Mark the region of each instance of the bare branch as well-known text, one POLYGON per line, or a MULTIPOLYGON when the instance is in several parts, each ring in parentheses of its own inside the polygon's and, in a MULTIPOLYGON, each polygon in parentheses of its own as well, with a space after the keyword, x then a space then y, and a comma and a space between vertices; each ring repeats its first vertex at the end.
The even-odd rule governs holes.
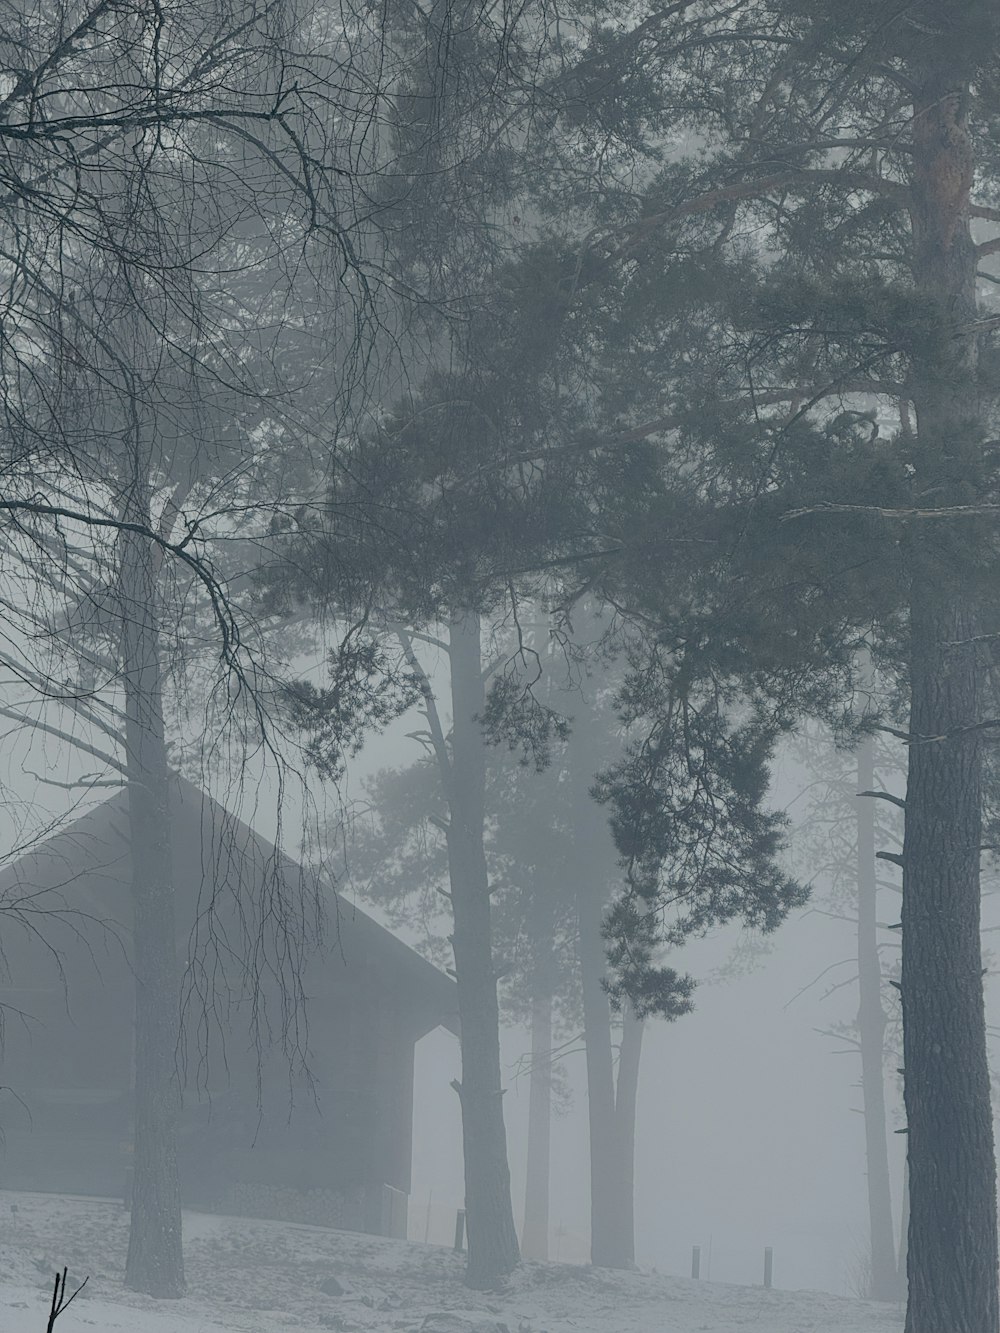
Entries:
POLYGON ((788 522, 807 516, 827 514, 844 514, 863 515, 893 520, 944 520, 993 516, 1000 514, 1000 504, 961 505, 936 508, 889 508, 871 505, 851 504, 841 504, 833 502, 821 502, 810 506, 787 511, 781 515, 779 521, 788 522))
POLYGON ((883 791, 873 791, 862 791, 858 793, 858 797, 868 797, 886 801, 900 808, 905 810, 906 805, 905 800, 893 794, 883 791))

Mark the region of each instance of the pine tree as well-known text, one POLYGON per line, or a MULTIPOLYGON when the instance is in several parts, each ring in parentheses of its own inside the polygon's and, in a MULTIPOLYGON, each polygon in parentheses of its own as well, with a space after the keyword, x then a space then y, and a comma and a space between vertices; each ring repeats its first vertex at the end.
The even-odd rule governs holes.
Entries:
POLYGON ((773 719, 833 703, 868 624, 877 624, 876 656, 908 690, 906 828, 903 851, 902 998, 910 1200, 907 1333, 997 1329, 996 1202, 979 942, 984 650, 978 637, 993 631, 985 594, 994 567, 996 475, 990 436, 996 386, 992 315, 978 293, 977 267, 1000 247, 983 224, 996 222, 996 59, 1000 44, 995 8, 978 0, 906 6, 775 2, 740 8, 695 2, 637 16, 625 32, 601 32, 580 57, 577 78, 591 77, 595 95, 578 115, 639 153, 652 180, 631 212, 623 208, 586 247, 591 273, 617 275, 619 291, 606 336, 611 372, 604 380, 605 441, 620 452, 638 438, 664 442, 665 501, 604 530, 625 549, 607 584, 621 605, 631 588, 675 655, 677 676, 737 685, 773 719), (617 83, 632 113, 617 113, 595 91, 617 83), (666 571, 661 587, 640 584, 640 566, 655 561, 666 571), (678 551, 682 542, 701 543, 702 559, 678 551), (657 167, 653 150, 667 143, 667 163, 657 167))

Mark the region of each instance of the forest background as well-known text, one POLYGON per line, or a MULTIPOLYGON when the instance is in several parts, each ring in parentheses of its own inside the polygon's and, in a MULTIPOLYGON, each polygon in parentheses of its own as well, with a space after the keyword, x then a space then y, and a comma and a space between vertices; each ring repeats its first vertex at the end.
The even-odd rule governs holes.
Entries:
MULTIPOLYGON (((216 196, 189 215, 181 206, 188 165, 199 189, 214 173, 245 199, 221 126, 266 170, 276 152, 246 130, 247 105, 179 108, 162 15, 136 11, 136 39, 123 53, 103 3, 34 70, 10 75, 4 132, 28 151, 15 197, 27 206, 62 172, 55 235, 57 282, 70 260, 88 279, 52 293, 37 276, 53 252, 27 245, 16 260, 14 372, 4 399, 22 489, 35 485, 40 438, 83 474, 76 512, 65 515, 37 491, 3 503, 29 516, 27 578, 47 578, 52 544, 65 564, 35 604, 7 603, 76 670, 57 679, 50 659, 24 684, 96 721, 95 665, 107 690, 122 682, 134 855, 167 849, 167 775, 174 739, 164 733, 161 634, 191 627, 169 616, 160 563, 172 554, 210 597, 228 674, 209 696, 227 712, 226 688, 243 703, 258 757, 268 749, 260 679, 246 673, 237 626, 203 563, 205 503, 231 471, 233 447, 258 449, 224 514, 253 511, 246 485, 304 479, 316 455, 287 450, 290 430, 258 376, 272 369, 307 371, 315 337, 334 345, 319 270, 291 292, 316 298, 308 319, 290 304, 274 345, 240 342, 241 316, 267 317, 271 289, 249 286, 217 325, 203 323, 204 299, 235 299, 239 282, 172 254, 150 265, 150 217, 170 223, 176 246, 195 217, 220 269, 265 267, 254 248, 265 235, 285 282, 290 241, 333 240, 350 297, 336 364, 335 394, 304 399, 324 420, 361 383, 308 503, 274 508, 268 612, 297 605, 350 621, 346 681, 297 698, 327 730, 307 757, 329 774, 414 684, 406 673, 364 692, 388 663, 367 637, 442 624, 466 658, 483 621, 543 590, 560 611, 588 596, 623 610, 633 674, 618 703, 651 736, 603 786, 633 880, 611 930, 614 946, 641 948, 678 882, 698 925, 745 910, 773 927, 801 893, 773 864, 776 824, 761 806, 772 740, 800 714, 839 708, 866 635, 902 700, 889 715, 911 763, 904 850, 883 855, 903 869, 904 1002, 912 1193, 910 1330, 942 1319, 997 1325, 992 1133, 980 990, 979 867, 985 813, 979 777, 992 680, 995 359, 986 262, 1000 247, 982 228, 996 222, 996 14, 970 0, 943 25, 935 7, 831 16, 807 2, 727 8, 683 2, 654 13, 580 13, 569 73, 557 17, 553 64, 511 121, 526 66, 504 23, 499 65, 490 39, 449 8, 401 20, 388 47, 359 11, 346 25, 404 58, 373 168, 391 141, 401 194, 375 180, 360 260, 326 191, 353 184, 349 225, 359 220, 358 173, 299 82, 285 84, 287 30, 262 27, 249 99, 282 146, 254 236, 232 236, 216 196), (87 54, 135 72, 142 114, 66 113, 55 131, 38 109, 117 96, 110 85, 41 89, 87 54), (393 302, 408 284, 424 290, 419 319, 388 330, 367 295, 389 268, 393 302), (505 247, 526 219, 512 210, 544 179, 542 208, 571 228, 505 247), (121 216, 107 233, 104 150, 123 136, 121 216), (117 533, 84 576, 60 518, 85 530, 117 533), (382 356, 408 371, 376 404, 366 372, 382 356), (97 136, 76 163, 43 158, 80 130, 97 136), (410 365, 425 319, 432 353, 421 379, 410 365), (956 1190, 934 1195, 941 1153, 951 1160, 956 1190), (110 517, 80 512, 111 487, 110 517), (153 496, 170 487, 153 533, 153 496), (945 1261, 955 1244, 976 1262, 945 1261)), ((493 1056, 480 1057, 494 1004, 474 760, 451 793, 448 832, 458 977, 466 1035, 462 1103, 484 1153, 467 1153, 471 1281, 490 1282, 516 1266, 493 1056)), ((182 1290, 176 1186, 170 1182, 169 1003, 174 965, 169 864, 149 853, 133 868, 140 975, 137 1170, 134 1280, 165 1296, 182 1290)), ((515 680, 493 721, 545 751, 544 713, 515 680)), ((642 959, 621 984, 665 1007, 686 992, 642 959)), ((452 756, 475 751, 468 673, 452 756)), ((221 744, 223 764, 255 777, 232 732, 221 744)), ((218 44, 192 74, 216 97, 218 44)), ((326 108, 315 51, 296 55, 326 108)), ((325 72, 345 68, 336 31, 325 72)), ((51 238, 52 208, 26 234, 51 238)))

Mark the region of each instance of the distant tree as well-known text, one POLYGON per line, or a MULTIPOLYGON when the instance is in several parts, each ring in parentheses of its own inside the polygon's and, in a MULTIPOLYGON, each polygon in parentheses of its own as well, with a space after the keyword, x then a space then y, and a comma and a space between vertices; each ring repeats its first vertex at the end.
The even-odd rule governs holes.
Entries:
MULTIPOLYGON (((529 1102, 525 1211, 521 1248, 527 1258, 547 1258, 549 1157, 555 1009, 570 1047, 581 1023, 589 1086, 596 1090, 590 1110, 595 1263, 633 1263, 631 1161, 641 1024, 627 1011, 619 1062, 618 1117, 602 1117, 604 1089, 598 1069, 614 1082, 613 1016, 603 984, 607 969, 601 930, 603 913, 621 875, 606 819, 594 807, 587 790, 594 773, 583 772, 583 790, 571 762, 579 732, 597 731, 603 753, 612 754, 621 746, 607 688, 600 718, 590 717, 597 700, 569 687, 559 651, 552 644, 531 649, 539 674, 538 697, 559 715, 571 716, 572 736, 552 739, 542 769, 521 751, 515 732, 487 753, 485 848, 491 885, 493 940, 505 1016, 530 1025, 529 1102)), ((368 787, 371 815, 348 852, 348 866, 358 885, 400 920, 425 923, 431 949, 441 958, 440 911, 444 867, 437 834, 447 802, 433 762, 423 758, 403 772, 382 772, 368 787)), ((526 686, 501 644, 492 664, 501 682, 500 693, 526 686)), ((500 707, 495 696, 486 714, 495 721, 500 707)))
MULTIPOLYGON (((528 1152, 522 1253, 531 1259, 548 1257, 549 1139, 552 1108, 555 1009, 559 1009, 561 1029, 575 1033, 578 1016, 573 963, 575 927, 564 862, 564 841, 556 824, 560 809, 552 800, 562 772, 557 760, 541 773, 500 746, 485 751, 484 846, 490 885, 492 947, 502 1015, 530 1026, 528 1152)), ((437 753, 422 756, 406 770, 384 770, 367 784, 368 816, 358 821, 346 852, 346 872, 360 892, 381 905, 391 919, 421 929, 425 948, 438 963, 451 965, 447 838, 449 802, 437 753)), ((503 648, 484 657, 483 672, 503 665, 503 648)), ((431 729, 411 734, 426 746, 431 745, 431 729)))
MULTIPOLYGON (((601 1267, 628 1268, 635 1264, 634 1195, 635 1126, 641 1046, 645 1017, 626 995, 609 995, 609 972, 605 926, 609 903, 627 891, 605 813, 594 806, 591 791, 599 772, 620 747, 608 744, 607 700, 587 700, 575 710, 574 730, 568 746, 568 780, 571 801, 567 862, 575 888, 587 1072, 590 1147, 591 1263, 601 1267), (613 1017, 620 1016, 620 1039, 616 1073, 612 1033, 613 1017), (597 721, 603 710, 605 726, 597 721)), ((689 1011, 693 982, 661 968, 658 974, 668 983, 669 997, 654 1010, 658 1016, 672 1020, 689 1011)))
MULTIPOLYGON (((477 609, 453 607, 442 622, 425 619, 404 621, 405 603, 391 619, 366 614, 363 633, 352 632, 331 656, 331 683, 320 686, 298 681, 287 690, 292 722, 305 733, 307 757, 321 774, 334 779, 342 773, 346 755, 359 749, 368 730, 402 714, 419 701, 425 724, 424 734, 445 812, 439 825, 445 833, 451 936, 461 1029, 462 1075, 456 1086, 462 1109, 468 1249, 467 1284, 486 1288, 512 1271, 520 1259, 512 1208, 500 1068, 498 986, 492 919, 491 885, 485 847, 487 748, 481 725, 486 706, 482 618, 477 609), (429 644, 440 654, 447 676, 447 704, 451 726, 445 724, 429 673, 419 659, 417 644, 429 644)), ((332 600, 339 594, 348 606, 353 585, 337 580, 324 594, 332 600)), ((385 549, 389 559, 398 554, 391 545, 385 549)))
POLYGON ((905 1292, 905 1242, 898 1247, 890 1178, 890 1137, 895 1127, 886 1103, 886 1074, 894 1075, 901 1062, 898 992, 898 884, 885 860, 877 860, 878 852, 895 858, 902 843, 902 816, 890 800, 872 795, 876 790, 892 797, 904 778, 896 757, 877 734, 869 730, 854 738, 853 754, 837 748, 831 734, 809 730, 797 738, 792 751, 805 765, 807 800, 791 837, 796 864, 808 869, 815 910, 851 924, 855 938, 854 957, 844 960, 828 994, 857 986, 858 1008, 854 1018, 828 1031, 841 1047, 856 1051, 860 1060, 869 1223, 868 1298, 885 1301, 898 1300, 905 1292))

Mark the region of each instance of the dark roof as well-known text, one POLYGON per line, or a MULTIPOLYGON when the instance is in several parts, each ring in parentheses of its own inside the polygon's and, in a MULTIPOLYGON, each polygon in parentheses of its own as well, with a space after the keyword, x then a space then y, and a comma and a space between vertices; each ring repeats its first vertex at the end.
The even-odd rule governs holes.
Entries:
MULTIPOLYGON (((172 801, 172 839, 180 948, 187 949, 193 924, 220 887, 227 891, 217 897, 221 917, 252 916, 277 897, 287 904, 320 899, 325 907, 327 956, 343 961, 347 981, 352 967, 383 969, 429 1018, 427 1029, 439 1025, 458 1032, 456 987, 451 979, 355 905, 336 895, 316 873, 287 857, 245 823, 185 779, 176 778, 172 801)), ((40 907, 63 905, 128 929, 131 919, 128 796, 121 791, 38 844, 0 871, 0 900, 31 893, 40 907)))

